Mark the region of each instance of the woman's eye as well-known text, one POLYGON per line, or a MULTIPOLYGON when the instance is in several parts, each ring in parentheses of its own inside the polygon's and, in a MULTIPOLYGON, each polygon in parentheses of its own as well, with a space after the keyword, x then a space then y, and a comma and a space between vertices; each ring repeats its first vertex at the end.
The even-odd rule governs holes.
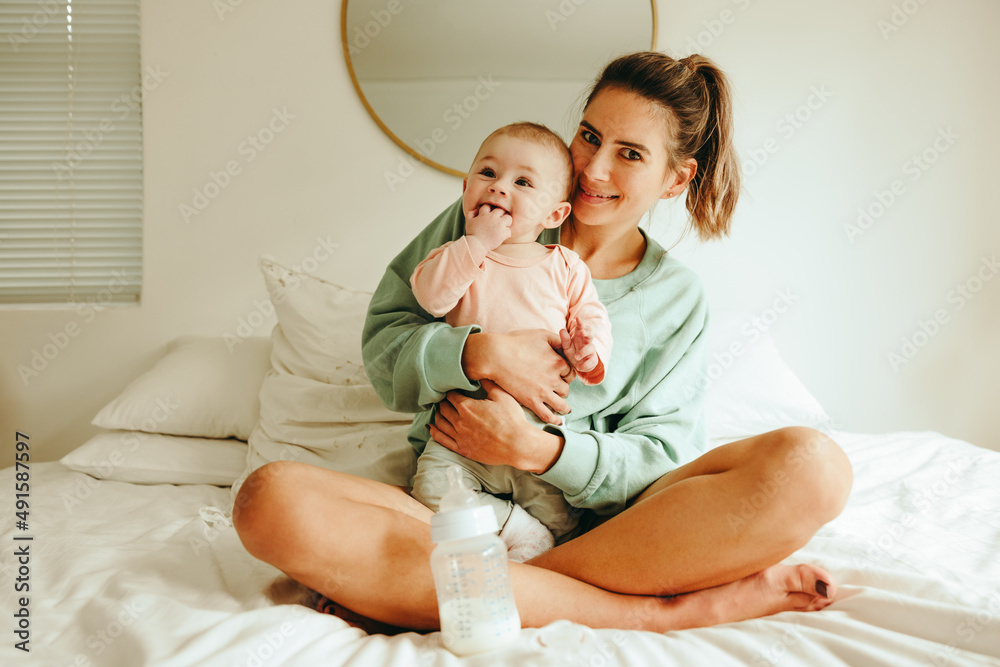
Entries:
POLYGON ((642 155, 638 152, 633 149, 626 149, 624 152, 624 157, 628 160, 633 161, 642 160, 642 155))
POLYGON ((585 142, 595 145, 599 145, 600 141, 598 137, 593 133, 587 130, 582 130, 581 135, 585 142))
POLYGON ((522 177, 523 178, 518 178, 515 182, 516 185, 522 186, 531 187, 531 183, 527 179, 522 177))

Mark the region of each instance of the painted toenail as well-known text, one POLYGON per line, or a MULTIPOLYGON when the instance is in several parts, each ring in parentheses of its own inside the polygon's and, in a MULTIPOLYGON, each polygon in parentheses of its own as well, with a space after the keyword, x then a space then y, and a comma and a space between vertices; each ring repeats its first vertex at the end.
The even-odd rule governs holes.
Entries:
POLYGON ((829 597, 828 592, 828 584, 822 580, 817 580, 815 588, 816 588, 817 593, 823 597, 829 597))

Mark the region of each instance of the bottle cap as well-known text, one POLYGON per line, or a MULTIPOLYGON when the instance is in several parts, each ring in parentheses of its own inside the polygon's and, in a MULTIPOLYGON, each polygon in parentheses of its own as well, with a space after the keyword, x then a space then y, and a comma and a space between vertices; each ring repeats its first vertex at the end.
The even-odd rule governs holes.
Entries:
POLYGON ((441 500, 439 511, 431 519, 431 540, 436 543, 451 540, 464 539, 497 532, 499 528, 493 508, 480 505, 476 494, 464 484, 460 468, 456 465, 447 468, 449 488, 441 500))

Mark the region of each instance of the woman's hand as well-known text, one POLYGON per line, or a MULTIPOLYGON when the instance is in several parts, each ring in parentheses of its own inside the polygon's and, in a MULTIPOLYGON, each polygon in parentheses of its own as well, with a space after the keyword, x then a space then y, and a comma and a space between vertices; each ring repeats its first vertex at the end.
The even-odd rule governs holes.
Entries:
POLYGON ((522 405, 534 412, 542 421, 555 425, 564 423, 558 415, 569 414, 570 408, 565 399, 569 392, 569 384, 576 377, 573 369, 559 353, 561 346, 560 335, 540 329, 517 331, 505 334, 472 333, 467 339, 462 359, 463 369, 469 379, 475 381, 490 379, 522 405))
POLYGON ((439 406, 433 422, 429 425, 430 435, 440 444, 470 459, 486 465, 507 465, 530 472, 541 473, 549 469, 558 458, 563 446, 563 439, 538 428, 528 422, 521 407, 513 397, 491 381, 484 379, 481 384, 487 394, 486 399, 474 399, 455 391, 449 392, 439 406))

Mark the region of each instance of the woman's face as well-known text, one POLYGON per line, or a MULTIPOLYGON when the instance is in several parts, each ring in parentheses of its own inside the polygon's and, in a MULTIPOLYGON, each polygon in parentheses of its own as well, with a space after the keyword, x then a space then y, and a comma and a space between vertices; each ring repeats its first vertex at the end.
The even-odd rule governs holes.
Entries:
POLYGON ((635 226, 657 200, 678 193, 694 173, 694 160, 675 172, 668 169, 668 129, 666 111, 657 104, 634 93, 608 87, 597 94, 585 111, 577 132, 570 145, 574 165, 575 181, 572 199, 572 216, 577 223, 589 226, 635 226))

